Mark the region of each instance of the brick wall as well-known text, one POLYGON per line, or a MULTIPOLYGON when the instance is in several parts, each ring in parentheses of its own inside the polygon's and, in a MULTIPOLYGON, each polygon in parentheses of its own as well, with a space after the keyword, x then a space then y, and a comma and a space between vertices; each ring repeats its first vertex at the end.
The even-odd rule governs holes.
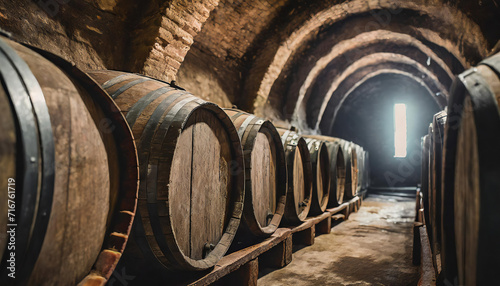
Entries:
POLYGON ((203 25, 209 16, 211 11, 218 5, 218 0, 175 0, 160 4, 156 9, 151 9, 150 13, 142 16, 144 20, 140 23, 140 27, 134 31, 133 48, 132 56, 135 60, 130 69, 136 72, 140 72, 153 77, 168 81, 176 79, 176 75, 179 68, 194 41, 194 37, 200 32, 203 25))

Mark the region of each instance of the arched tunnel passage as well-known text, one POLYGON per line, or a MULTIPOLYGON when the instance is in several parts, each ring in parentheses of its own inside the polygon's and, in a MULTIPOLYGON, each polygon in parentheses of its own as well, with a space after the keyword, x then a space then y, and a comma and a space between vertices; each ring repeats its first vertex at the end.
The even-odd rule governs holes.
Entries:
POLYGON ((410 77, 401 74, 385 73, 371 78, 354 89, 345 99, 338 109, 336 115, 332 114, 325 116, 323 120, 330 123, 331 129, 322 131, 326 134, 352 141, 364 147, 370 153, 371 175, 371 182, 373 187, 387 188, 410 187, 415 187, 420 181, 421 148, 419 139, 428 132, 428 128, 433 116, 440 108, 434 96, 422 85, 410 77), (395 149, 394 144, 395 137, 394 130, 395 121, 394 114, 394 107, 396 103, 406 104, 407 116, 407 156, 403 158, 394 158, 395 149))
MULTIPOLYGON (((120 212, 120 232, 105 230, 102 256, 97 242, 94 254, 68 243, 46 238, 63 233, 74 233, 83 220, 96 228, 95 222, 82 215, 75 217, 60 215, 71 209, 75 215, 89 213, 85 205, 76 202, 60 210, 52 206, 50 217, 43 211, 53 193, 44 191, 53 174, 49 168, 42 179, 24 180, 44 184, 32 194, 19 185, 22 232, 18 234, 17 272, 28 279, 6 284, 53 285, 86 277, 99 284, 157 285, 162 283, 190 285, 183 273, 203 285, 237 281, 242 285, 265 285, 417 285, 420 269, 412 263, 413 235, 427 229, 433 260, 438 280, 445 285, 497 285, 496 276, 492 283, 463 283, 444 271, 449 280, 443 282, 439 270, 448 269, 450 252, 476 260, 473 235, 457 235, 464 249, 452 252, 436 243, 455 241, 443 230, 443 242, 438 239, 439 206, 454 203, 455 178, 447 180, 447 195, 439 201, 440 176, 436 170, 464 174, 459 198, 485 194, 467 186, 487 172, 472 173, 483 168, 470 151, 456 156, 477 164, 442 165, 440 139, 445 132, 443 110, 450 101, 451 118, 461 110, 461 94, 451 87, 465 70, 474 80, 483 75, 497 87, 500 70, 490 70, 480 61, 500 51, 500 0, 156 0, 146 1, 122 0, 1 0, 0 5, 0 108, 0 132, 0 158, 18 164, 24 139, 23 119, 16 107, 15 93, 34 88, 20 63, 26 61, 42 89, 51 116, 56 152, 55 183, 69 188, 54 190, 55 203, 73 200, 86 184, 75 171, 68 178, 61 170, 89 162, 88 146, 68 146, 69 139, 89 137, 79 127, 87 117, 95 120, 108 110, 124 123, 118 128, 94 121, 106 151, 110 176, 108 184, 85 190, 101 190, 103 196, 109 186, 110 210, 126 205, 127 211, 120 212), (124 172, 121 155, 113 146, 125 132, 129 141, 130 169, 135 173, 117 183, 115 174, 124 172), (336 199, 344 189, 344 196, 319 211, 313 201, 325 197, 333 184, 336 199), (433 114, 439 111, 427 143, 428 156, 421 158, 420 137, 427 133, 433 114), (125 72, 99 86, 84 74, 103 74, 125 72), (79 269, 54 258, 61 251, 79 265, 85 260, 89 268, 79 269), (138 192, 128 194, 124 205, 114 194, 122 183, 138 192), (364 149, 369 154, 370 184, 365 184, 364 149), (19 47, 20 62, 14 58, 4 41, 19 47), (416 199, 421 169, 430 166, 421 181, 422 200, 416 199), (262 270, 268 262, 283 269, 262 270), (24 203, 35 197, 34 209, 24 203), (103 99, 95 105, 96 95, 102 93, 103 99), (36 63, 48 60, 46 69, 36 63), (82 94, 91 84, 92 94, 82 94), (65 85, 54 91, 54 83, 65 85), (202 271, 214 265, 213 272, 202 271), (64 73, 68 80, 59 81, 64 73)), ((456 147, 475 149, 474 116, 467 114, 461 136, 452 132, 446 148, 450 161, 456 147)), ((456 222, 443 213, 447 228, 485 229, 482 225, 466 218, 479 200, 466 200, 456 222)), ((500 234, 481 241, 482 251, 496 253, 494 263, 484 263, 475 269, 486 277, 500 262, 500 234)), ((8 215, 5 189, 0 194, 0 265, 7 266, 6 227, 8 215)), ((493 217, 500 217, 497 205, 500 197, 495 189, 493 200, 481 200, 481 207, 493 207, 493 217)), ((34 126, 41 127, 40 100, 32 98, 34 126)), ((487 162, 500 144, 496 138, 488 140, 487 162)), ((39 146, 44 172, 50 161, 45 146, 39 146)), ((96 241, 91 232, 81 233, 77 242, 96 241)), ((14 172, 33 165, 0 164, 14 172)), ((473 269, 467 281, 476 275, 473 263, 463 262, 459 269, 473 269)), ((96 209, 101 218, 114 225, 115 218, 96 209)), ((489 121, 475 129, 498 131, 489 121)), ((500 175, 500 153, 492 164, 500 175)), ((45 142, 43 127, 33 137, 45 142)), ((7 268, 2 266, 0 278, 2 286, 7 268)), ((465 104, 476 104, 470 93, 465 104)))

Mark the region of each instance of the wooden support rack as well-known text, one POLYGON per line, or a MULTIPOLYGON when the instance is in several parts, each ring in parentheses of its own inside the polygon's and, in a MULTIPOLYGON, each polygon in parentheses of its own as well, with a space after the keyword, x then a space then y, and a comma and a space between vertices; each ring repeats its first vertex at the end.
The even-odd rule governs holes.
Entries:
POLYGON ((261 242, 232 253, 222 258, 212 271, 193 282, 188 282, 183 285, 251 285, 257 285, 259 265, 276 268, 281 268, 289 264, 292 260, 292 250, 293 244, 312 245, 314 241, 315 234, 330 234, 332 221, 348 219, 350 213, 357 211, 361 205, 364 194, 352 199, 335 208, 328 209, 322 214, 318 216, 309 218, 299 226, 279 228, 271 237, 261 242))

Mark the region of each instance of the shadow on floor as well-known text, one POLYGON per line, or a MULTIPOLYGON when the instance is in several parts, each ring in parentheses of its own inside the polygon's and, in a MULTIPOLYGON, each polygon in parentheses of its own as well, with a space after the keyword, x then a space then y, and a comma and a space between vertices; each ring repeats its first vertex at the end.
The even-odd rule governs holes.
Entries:
POLYGON ((298 246, 294 251, 292 263, 283 269, 261 269, 258 285, 282 286, 287 285, 394 285, 416 285, 419 277, 419 271, 418 266, 412 266, 412 228, 415 215, 415 200, 411 198, 383 195, 372 195, 364 201, 358 213, 352 214, 348 220, 332 228, 331 234, 316 236, 314 245, 308 247, 298 246))

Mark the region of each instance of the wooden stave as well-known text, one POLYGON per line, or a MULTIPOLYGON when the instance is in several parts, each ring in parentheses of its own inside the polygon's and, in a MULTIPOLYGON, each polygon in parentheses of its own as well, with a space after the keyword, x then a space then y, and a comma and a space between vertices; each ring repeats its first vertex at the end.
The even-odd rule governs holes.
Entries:
POLYGON ((345 165, 344 154, 342 148, 338 142, 327 142, 327 146, 329 149, 331 166, 330 164, 331 176, 331 186, 335 186, 330 188, 330 195, 329 206, 334 207, 339 206, 343 202, 345 183, 346 170, 345 165))
POLYGON ((324 141, 310 138, 306 138, 305 140, 308 145, 311 160, 313 175, 313 193, 310 212, 311 215, 318 215, 324 212, 328 206, 330 193, 330 181, 331 183, 330 174, 330 160, 328 150, 324 141), (319 198, 319 190, 318 190, 320 183, 323 187, 322 194, 323 192, 322 198, 319 198), (319 178, 320 174, 327 176, 326 182, 327 186, 324 186, 325 182, 319 182, 325 178, 319 178))
MULTIPOLYGON (((89 71, 88 73, 109 90, 119 88, 111 93, 115 100, 128 95, 129 89, 147 82, 159 83, 164 86, 144 95, 139 95, 139 99, 126 111, 127 107, 122 111, 127 113, 127 119, 133 126, 149 105, 162 96, 166 96, 163 102, 167 107, 173 104, 180 104, 188 109, 196 109, 200 108, 208 110, 213 113, 221 120, 221 124, 226 128, 231 139, 232 150, 236 163, 233 182, 234 186, 233 194, 234 202, 230 211, 231 215, 223 236, 219 242, 205 259, 195 260, 185 255, 178 246, 171 220, 161 227, 155 218, 157 209, 153 206, 154 202, 139 201, 139 208, 138 219, 134 223, 135 242, 139 247, 146 258, 151 261, 160 262, 162 267, 171 271, 176 270, 201 271, 211 268, 219 261, 228 249, 239 225, 240 219, 243 212, 244 184, 244 169, 243 154, 240 141, 235 128, 230 119, 224 111, 214 104, 201 100, 182 90, 171 88, 169 84, 161 81, 139 75, 113 71, 89 71), (155 233, 154 237, 146 235, 145 228, 155 233), (167 234, 171 234, 166 241, 162 234, 167 228, 167 234), (152 100, 140 101, 150 95, 152 100), (161 89, 163 89, 161 94, 152 95, 161 89), (155 226, 150 226, 152 219, 155 226), (113 80, 113 84, 107 84, 113 80), (142 105, 135 109, 138 105, 142 105)), ((169 143, 171 148, 175 148, 178 133, 175 129, 182 129, 187 121, 180 118, 189 118, 191 112, 185 112, 179 116, 172 128, 168 128, 162 140, 169 143)), ((139 150, 143 149, 150 150, 149 141, 155 139, 148 136, 146 141, 140 138, 139 150)), ((143 184, 142 192, 146 198, 146 193, 151 193, 143 184)), ((146 178, 146 168, 139 168, 143 170, 141 177, 146 178)), ((139 161, 147 162, 144 156, 139 161)), ((124 108, 118 101, 119 107, 124 108)), ((166 124, 167 120, 162 121, 166 124)))
POLYGON ((245 224, 253 235, 261 237, 268 237, 274 233, 279 226, 285 211, 287 188, 288 181, 287 176, 287 168, 284 148, 279 134, 275 127, 270 121, 262 119, 253 115, 237 109, 228 108, 224 110, 234 123, 238 118, 242 117, 246 118, 243 124, 249 120, 246 126, 237 126, 239 135, 242 142, 243 150, 245 158, 245 199, 243 217, 245 224), (253 204, 252 195, 252 183, 249 168, 251 166, 251 154, 253 149, 257 134, 265 129, 272 134, 277 159, 276 176, 277 206, 272 219, 269 225, 264 227, 257 221, 253 204), (249 154, 250 156, 245 156, 245 154, 249 154))
POLYGON ((299 224, 305 221, 310 209, 312 197, 312 166, 310 160, 309 152, 306 141, 294 131, 278 127, 277 129, 280 135, 284 146, 287 164, 288 180, 288 185, 287 196, 283 221, 286 224, 299 224), (297 214, 295 206, 296 202, 294 200, 294 193, 295 189, 293 184, 294 162, 297 149, 302 156, 303 163, 304 177, 305 198, 303 202, 305 205, 301 213, 297 214))
POLYGON ((357 181, 356 194, 358 194, 363 190, 364 182, 364 171, 365 173, 364 166, 364 151, 363 147, 359 146, 360 145, 355 144, 357 156, 357 181))
POLYGON ((455 157, 454 217, 455 221, 457 274, 459 283, 487 285, 496 283, 496 267, 499 263, 500 248, 495 246, 500 236, 498 229, 498 208, 494 202, 499 199, 498 193, 500 168, 497 160, 500 156, 498 149, 500 142, 498 131, 500 127, 500 114, 499 110, 500 98, 500 53, 483 61, 480 65, 461 74, 458 79, 464 88, 461 115, 457 133, 457 149, 455 157), (463 165, 459 164, 467 152, 460 149, 465 140, 473 144, 469 149, 473 150, 478 159, 474 164, 463 165), (478 175, 472 179, 477 179, 476 188, 470 188, 464 194, 460 184, 469 173, 474 170, 471 166, 477 168, 478 175), (460 169, 466 171, 464 176, 457 175, 460 169), (465 136, 461 135, 462 131, 472 133, 465 136), (468 198, 461 201, 463 195, 468 198), (473 202, 478 202, 475 206, 473 202))
POLYGON ((430 211, 431 229, 432 237, 430 237, 431 247, 433 250, 433 257, 435 266, 438 263, 436 259, 437 253, 440 253, 441 247, 441 222, 442 224, 441 215, 441 194, 442 150, 444 128, 446 121, 447 114, 446 111, 440 111, 434 115, 433 119, 432 128, 430 152, 432 154, 429 159, 429 173, 430 180, 429 185, 430 202, 429 205, 430 211))
POLYGON ((331 177, 330 185, 336 188, 330 188, 330 194, 329 207, 334 207, 338 206, 343 203, 345 184, 346 186, 346 163, 347 159, 344 158, 344 153, 342 145, 344 140, 337 138, 328 136, 320 135, 302 135, 306 138, 310 138, 319 140, 323 140, 327 146, 330 156, 330 168, 331 172, 330 179, 331 177))
MULTIPOLYGON (((72 188, 58 184, 57 179, 63 171, 56 171, 55 176, 56 180, 53 186, 54 198, 48 201, 52 206, 46 213, 47 222, 46 231, 38 240, 40 248, 38 253, 30 253, 29 257, 33 265, 24 271, 23 266, 19 267, 17 275, 21 275, 17 283, 42 285, 56 283, 55 281, 49 282, 47 278, 56 279, 57 283, 76 283, 82 279, 80 284, 91 283, 102 286, 110 276, 126 244, 128 235, 135 210, 137 191, 137 160, 135 150, 130 130, 124 119, 108 95, 94 82, 72 64, 54 55, 36 48, 23 45, 1 38, 2 43, 8 45, 16 56, 22 61, 33 78, 34 84, 39 86, 43 103, 52 116, 49 125, 56 126, 57 119, 59 110, 54 107, 58 100, 56 94, 62 93, 50 85, 54 84, 62 90, 67 89, 72 96, 81 101, 74 101, 84 114, 78 113, 78 117, 89 118, 88 129, 97 134, 99 143, 103 148, 108 161, 107 169, 124 162, 125 167, 116 169, 110 177, 111 194, 109 211, 106 217, 106 233, 102 233, 103 240, 98 252, 95 257, 87 262, 91 267, 87 270, 71 274, 75 278, 70 278, 51 275, 49 271, 56 271, 52 265, 52 261, 47 255, 51 253, 46 247, 57 247, 57 242, 53 240, 55 215, 59 212, 56 196, 63 194, 72 188), (110 158, 116 158, 117 149, 127 153, 115 162, 109 162, 110 158), (104 120, 114 128, 107 129, 108 125, 102 126, 97 123, 98 119, 104 120), (67 86, 63 86, 63 77, 67 86), (71 282, 59 279, 71 279, 71 282), (51 78, 59 79, 51 82, 51 78), (45 101, 44 97, 49 99, 45 101)), ((57 133, 50 133, 46 128, 38 132, 42 135, 53 137, 54 143, 61 139, 57 133)), ((53 164, 59 170, 64 168, 57 157, 53 164)), ((70 267, 64 271, 62 265, 59 271, 65 273, 77 271, 70 267)), ((58 146, 55 150, 61 150, 58 146)), ((26 78, 21 79, 26 82, 26 78)), ((75 147, 80 143, 75 143, 75 147)))

